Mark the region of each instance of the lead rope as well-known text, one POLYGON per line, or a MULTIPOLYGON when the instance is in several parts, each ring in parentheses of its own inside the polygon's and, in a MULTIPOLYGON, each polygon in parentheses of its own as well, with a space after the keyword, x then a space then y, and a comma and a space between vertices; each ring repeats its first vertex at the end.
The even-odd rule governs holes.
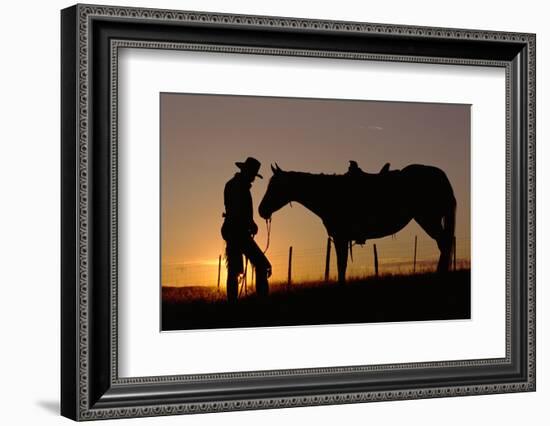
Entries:
POLYGON ((269 247, 270 243, 271 224, 271 218, 267 218, 269 219, 265 219, 266 224, 267 236, 267 240, 265 249, 263 251, 264 255, 266 253, 269 247))
MULTIPOLYGON (((264 256, 268 249, 270 244, 271 224, 271 217, 265 220, 266 221, 267 239, 266 246, 263 252, 264 254, 264 256)), ((268 277, 270 277, 272 273, 272 271, 271 266, 268 270, 268 277)))

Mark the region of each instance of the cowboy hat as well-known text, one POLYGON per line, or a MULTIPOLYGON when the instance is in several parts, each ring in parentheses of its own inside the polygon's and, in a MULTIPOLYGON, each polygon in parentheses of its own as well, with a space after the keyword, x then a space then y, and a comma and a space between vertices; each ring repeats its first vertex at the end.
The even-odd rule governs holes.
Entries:
POLYGON ((256 176, 263 179, 263 176, 258 173, 259 169, 260 169, 261 163, 256 159, 252 157, 248 157, 245 161, 246 162, 237 162, 235 163, 238 168, 242 171, 247 172, 254 176, 256 176))

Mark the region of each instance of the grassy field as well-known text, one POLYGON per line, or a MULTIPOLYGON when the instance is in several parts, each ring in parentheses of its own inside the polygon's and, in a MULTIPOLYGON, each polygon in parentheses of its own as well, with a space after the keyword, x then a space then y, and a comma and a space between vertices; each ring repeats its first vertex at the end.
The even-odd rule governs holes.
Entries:
POLYGON ((280 284, 270 284, 270 297, 265 300, 258 299, 253 291, 241 296, 237 304, 231 306, 226 302, 225 286, 220 291, 212 287, 162 287, 162 330, 175 330, 221 328, 330 324, 433 320, 470 319, 470 269, 464 269, 444 274, 426 273, 411 275, 386 275, 378 278, 372 277, 351 280, 342 286, 332 282, 312 282, 295 284, 291 286, 280 284))

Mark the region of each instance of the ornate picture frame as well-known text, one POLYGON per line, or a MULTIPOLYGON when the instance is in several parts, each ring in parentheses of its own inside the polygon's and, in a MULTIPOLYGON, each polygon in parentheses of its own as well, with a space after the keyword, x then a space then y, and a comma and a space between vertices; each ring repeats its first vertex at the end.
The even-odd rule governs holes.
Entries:
POLYGON ((62 180, 61 385, 61 414, 74 420, 87 420, 378 401, 529 391, 535 391, 535 34, 517 33, 254 16, 87 5, 77 5, 61 11, 62 85, 62 110, 61 133, 62 180), (119 199, 117 133, 118 51, 122 48, 180 50, 320 58, 499 67, 506 71, 506 209, 506 327, 505 356, 501 358, 343 366, 331 364, 327 367, 142 377, 120 377, 118 349, 118 203, 119 199))

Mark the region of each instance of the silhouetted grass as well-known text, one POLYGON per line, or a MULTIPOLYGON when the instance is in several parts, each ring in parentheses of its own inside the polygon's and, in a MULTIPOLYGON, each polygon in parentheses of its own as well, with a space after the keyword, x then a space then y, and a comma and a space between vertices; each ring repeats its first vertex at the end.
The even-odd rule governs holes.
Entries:
POLYGON ((162 295, 162 330, 169 330, 277 326, 357 323, 435 320, 462 319, 470 318, 470 269, 464 269, 444 274, 428 273, 409 275, 385 275, 378 278, 372 277, 350 279, 343 287, 333 282, 313 282, 294 284, 289 287, 285 284, 270 284, 270 297, 265 300, 259 300, 253 292, 239 299, 238 303, 231 305, 226 302, 225 288, 220 291, 211 287, 164 287, 162 295))

